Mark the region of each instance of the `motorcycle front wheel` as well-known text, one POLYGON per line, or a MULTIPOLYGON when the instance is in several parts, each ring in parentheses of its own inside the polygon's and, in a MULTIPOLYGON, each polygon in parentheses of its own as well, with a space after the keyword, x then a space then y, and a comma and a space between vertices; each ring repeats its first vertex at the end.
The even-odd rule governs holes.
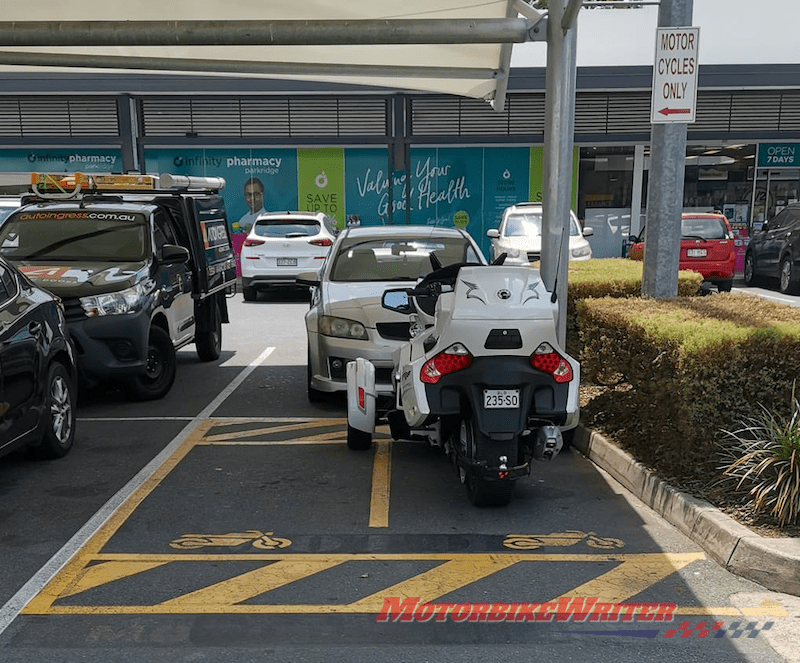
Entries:
MULTIPOLYGON (((476 469, 459 464, 459 477, 466 490, 468 499, 474 506, 505 506, 510 502, 513 492, 515 482, 511 480, 488 480, 480 475, 476 469)), ((473 460, 477 457, 476 451, 479 444, 488 442, 487 438, 481 434, 474 419, 470 417, 462 420, 458 433, 457 446, 459 455, 464 459, 473 460)))

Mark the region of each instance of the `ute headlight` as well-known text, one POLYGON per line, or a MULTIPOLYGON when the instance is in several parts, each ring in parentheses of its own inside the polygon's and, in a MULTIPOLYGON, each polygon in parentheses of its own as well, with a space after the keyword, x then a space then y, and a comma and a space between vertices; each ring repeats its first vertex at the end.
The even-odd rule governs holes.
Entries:
POLYGON ((581 246, 571 250, 571 254, 573 258, 579 258, 591 255, 591 247, 587 246, 581 246))
POLYGON ((80 298, 81 306, 89 317, 108 315, 126 314, 140 310, 146 297, 147 291, 143 284, 139 283, 125 290, 80 298))
POLYGON ((319 330, 323 335, 341 338, 346 338, 360 340, 369 340, 364 325, 359 322, 347 319, 331 316, 322 316, 319 323, 319 330))

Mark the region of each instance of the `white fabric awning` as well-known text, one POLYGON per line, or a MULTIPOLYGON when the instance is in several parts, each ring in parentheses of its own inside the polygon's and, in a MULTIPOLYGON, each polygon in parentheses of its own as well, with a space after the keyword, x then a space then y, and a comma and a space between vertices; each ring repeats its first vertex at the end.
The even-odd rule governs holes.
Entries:
POLYGON ((500 101, 502 106, 513 43, 546 39, 542 14, 520 0, 405 0, 399 3, 382 0, 236 0, 199 2, 184 0, 133 0, 128 3, 87 0, 35 0, 6 0, 0 19, 0 71, 38 71, 63 66, 102 69, 237 75, 344 83, 446 93, 500 101))

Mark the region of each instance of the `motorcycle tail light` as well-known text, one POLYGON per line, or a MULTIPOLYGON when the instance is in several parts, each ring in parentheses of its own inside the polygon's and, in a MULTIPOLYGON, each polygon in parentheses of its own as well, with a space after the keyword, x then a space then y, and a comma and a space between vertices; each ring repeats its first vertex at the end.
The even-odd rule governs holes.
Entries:
POLYGON ((430 359, 423 365, 420 374, 420 378, 424 383, 433 384, 437 383, 442 376, 451 373, 467 368, 471 365, 473 357, 464 345, 457 343, 447 348, 430 359))
POLYGON ((325 238, 310 240, 309 244, 317 246, 328 247, 332 246, 332 240, 325 238))
POLYGON ((530 362, 533 368, 552 375, 557 383, 563 383, 571 381, 573 377, 573 373, 572 368, 568 361, 563 357, 548 343, 546 342, 540 344, 531 357, 530 362))
POLYGON ((263 245, 265 242, 265 240, 255 239, 246 239, 243 243, 244 247, 263 245))

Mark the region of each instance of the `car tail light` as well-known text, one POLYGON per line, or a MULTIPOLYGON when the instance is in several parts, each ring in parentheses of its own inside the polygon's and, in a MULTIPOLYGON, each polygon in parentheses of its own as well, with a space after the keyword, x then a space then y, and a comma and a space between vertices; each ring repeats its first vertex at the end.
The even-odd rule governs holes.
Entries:
POLYGON ((563 357, 548 343, 544 342, 539 345, 531 357, 530 362, 533 368, 552 375, 557 383, 563 383, 571 381, 573 377, 573 372, 570 363, 563 357))
POLYGON ((243 246, 247 247, 254 246, 263 245, 265 242, 265 240, 259 239, 252 239, 248 238, 243 242, 243 246))
POLYGON ((319 239, 309 240, 309 244, 317 246, 328 247, 332 246, 332 241, 327 238, 323 238, 319 239))
POLYGON ((424 383, 433 384, 437 383, 442 376, 451 373, 467 368, 472 364, 473 357, 466 347, 459 343, 455 343, 426 362, 423 366, 420 373, 420 378, 424 383))

